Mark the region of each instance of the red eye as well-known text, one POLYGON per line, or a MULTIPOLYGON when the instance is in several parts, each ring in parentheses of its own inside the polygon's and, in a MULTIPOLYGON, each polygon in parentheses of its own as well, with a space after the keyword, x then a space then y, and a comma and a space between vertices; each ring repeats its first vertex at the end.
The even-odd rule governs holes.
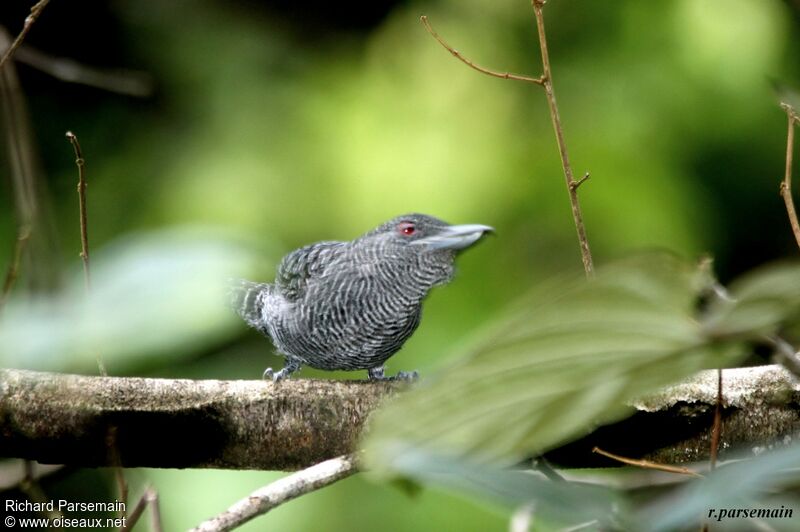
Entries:
POLYGON ((400 233, 406 236, 409 236, 414 234, 416 230, 414 223, 410 222, 403 222, 398 225, 398 229, 400 233))

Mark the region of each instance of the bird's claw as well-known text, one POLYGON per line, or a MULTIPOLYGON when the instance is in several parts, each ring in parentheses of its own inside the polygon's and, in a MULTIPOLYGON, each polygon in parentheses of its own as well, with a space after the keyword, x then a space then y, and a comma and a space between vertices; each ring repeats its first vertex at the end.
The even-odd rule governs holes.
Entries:
POLYGON ((272 368, 270 367, 264 370, 262 377, 263 380, 270 380, 274 382, 278 382, 285 379, 289 377, 290 373, 286 368, 284 368, 277 372, 274 372, 272 368))

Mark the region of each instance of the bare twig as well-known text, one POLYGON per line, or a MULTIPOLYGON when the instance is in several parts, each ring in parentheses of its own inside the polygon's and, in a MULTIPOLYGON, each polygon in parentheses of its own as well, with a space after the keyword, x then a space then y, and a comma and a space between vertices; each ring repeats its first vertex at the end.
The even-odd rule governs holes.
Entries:
POLYGON ((574 181, 569 185, 571 189, 575 190, 579 187, 586 181, 590 178, 590 174, 591 173, 587 172, 581 178, 576 181, 574 181))
MULTIPOLYGON (((106 447, 109 453, 109 460, 112 465, 120 501, 126 503, 119 512, 118 517, 125 518, 129 492, 123 469, 117 442, 118 427, 112 424, 108 429, 106 437, 106 447)), ((97 359, 101 375, 107 376, 107 373, 99 355, 97 359)))
POLYGON ((76 159, 75 162, 78 169, 78 183, 77 188, 79 199, 81 246, 81 251, 80 256, 83 262, 83 267, 85 283, 87 290, 90 288, 90 276, 88 235, 86 201, 86 196, 85 161, 76 135, 69 131, 65 135, 73 147, 76 159))
MULTIPOLYGON (((5 459, 0 462, 0 491, 8 490, 17 487, 20 483, 24 481, 29 469, 25 464, 25 460, 11 459, 5 459)), ((43 464, 32 461, 32 475, 34 480, 38 480, 43 477, 57 473, 63 469, 64 465, 43 464)))
POLYGON ((710 470, 712 471, 716 468, 722 427, 723 380, 722 369, 717 369, 717 394, 710 446, 710 470))
POLYGON ((125 526, 120 529, 120 532, 130 532, 138 522, 147 506, 150 508, 151 522, 151 530, 154 532, 161 532, 162 528, 159 503, 158 494, 154 488, 148 487, 144 492, 131 512, 125 522, 125 526))
POLYGON ((578 187, 590 177, 588 173, 578 180, 574 178, 568 155, 561 122, 554 92, 542 10, 544 0, 532 0, 532 5, 535 12, 543 66, 543 74, 537 78, 495 71, 480 66, 468 59, 450 45, 433 30, 426 16, 422 16, 420 20, 428 32, 447 50, 455 57, 470 67, 482 73, 495 77, 532 83, 543 87, 545 91, 558 146, 567 187, 574 221, 581 251, 582 261, 587 277, 591 277, 594 271, 593 262, 577 193, 578 187))
MULTIPOLYGON (((90 265, 88 235, 88 221, 86 195, 85 162, 79 142, 76 135, 68 130, 65 135, 71 144, 76 158, 75 162, 78 169, 78 180, 77 189, 79 201, 79 220, 81 243, 81 249, 80 256, 82 260, 85 285, 87 293, 90 291, 90 265)), ((96 355, 97 364, 101 375, 105 376, 109 375, 100 355, 96 355)))
POLYGON ((119 94, 135 97, 144 98, 152 95, 154 91, 154 82, 152 77, 144 72, 125 69, 103 69, 83 64, 69 58, 53 56, 31 47, 24 43, 16 52, 14 56, 17 63, 24 63, 54 77, 61 81, 80 84, 119 94))
POLYGON ((787 114, 787 143, 786 154, 785 175, 780 187, 780 193, 785 203, 787 212, 794 236, 799 247, 800 247, 800 224, 798 220, 792 196, 791 184, 794 144, 794 129, 799 120, 798 116, 794 108, 787 103, 780 104, 787 114))
POLYGON ((30 9, 30 13, 26 18, 22 30, 7 49, 0 60, 0 71, 4 67, 5 63, 11 58, 17 48, 21 45, 30 29, 50 0, 40 0, 30 9))
POLYGON ((503 79, 508 79, 542 85, 544 79, 531 77, 505 72, 499 72, 485 68, 476 64, 464 56, 458 51, 451 46, 433 29, 428 20, 427 16, 424 15, 420 17, 420 21, 429 33, 447 50, 455 57, 470 67, 479 72, 495 77, 503 79))
MULTIPOLYGON (((114 474, 117 486, 117 490, 119 494, 119 500, 124 501, 127 508, 128 495, 129 495, 128 485, 124 475, 124 469, 118 465, 114 467, 114 474)), ((125 518, 127 514, 127 509, 121 509, 118 517, 125 518)))
POLYGON ((19 230, 12 259, 7 270, 0 297, 0 312, 3 309, 5 302, 18 275, 21 257, 26 244, 30 236, 30 226, 22 226, 19 230))
POLYGON ((542 58, 543 72, 543 85, 546 95, 558 146, 572 210, 573 218, 577 233, 580 246, 583 265, 587 276, 593 276, 593 262, 578 197, 577 190, 579 183, 574 178, 568 155, 561 122, 552 81, 552 75, 546 39, 543 11, 544 0, 532 0, 532 6, 535 14, 542 58))
MULTIPOLYGON (((88 294, 90 287, 90 266, 88 232, 88 222, 86 192, 85 162, 78 138, 73 132, 67 131, 65 135, 73 147, 78 174, 77 190, 79 199, 79 219, 81 243, 81 249, 80 256, 82 261, 85 285, 88 294)), ((127 504, 128 498, 128 485, 122 468, 116 439, 117 431, 116 426, 110 426, 107 438, 107 446, 112 456, 114 474, 120 500, 127 504)), ((102 376, 109 376, 101 356, 96 353, 96 359, 99 371, 102 376)), ((124 517, 126 512, 122 511, 120 517, 124 517)))
POLYGON ((161 517, 159 500, 157 492, 152 489, 148 495, 148 500, 150 505, 151 513, 151 530, 154 532, 162 532, 162 519, 161 517))
POLYGON ((351 454, 325 461, 290 475, 272 483, 252 493, 247 497, 237 502, 222 513, 202 523, 192 530, 198 532, 226 531, 234 528, 282 504, 307 493, 320 489, 357 472, 357 465, 356 456, 351 454))
MULTIPOLYGON (((28 498, 32 502, 41 504, 46 508, 46 503, 51 502, 45 493, 34 474, 33 467, 34 465, 32 461, 26 460, 24 463, 24 475, 23 479, 19 484, 19 488, 28 498)), ((52 510, 44 510, 45 515, 52 519, 62 517, 62 513, 54 509, 52 510)))
MULTIPOLYGON (((57 262, 53 254, 57 240, 51 215, 40 163, 36 150, 36 146, 24 92, 17 76, 14 62, 9 62, 0 71, 0 116, 7 146, 10 174, 18 225, 30 229, 31 235, 25 246, 21 264, 26 269, 27 285, 33 291, 54 288, 58 282, 56 267, 57 262)), ((11 43, 11 38, 0 25, 0 49, 5 50, 11 43)))
POLYGON ((687 468, 683 467, 661 464, 646 460, 641 460, 628 458, 613 454, 597 447, 593 447, 592 452, 626 464, 648 469, 652 469, 656 470, 698 477, 704 476, 687 468))

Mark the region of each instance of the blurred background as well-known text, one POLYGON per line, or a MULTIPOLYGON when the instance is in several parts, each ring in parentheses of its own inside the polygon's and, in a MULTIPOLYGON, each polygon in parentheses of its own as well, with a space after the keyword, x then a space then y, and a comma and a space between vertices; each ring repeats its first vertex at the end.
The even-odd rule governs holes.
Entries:
MULTIPOLYGON (((580 255, 544 93, 539 87, 481 76, 454 59, 425 32, 418 19, 424 13, 442 36, 476 63, 501 71, 538 75, 541 69, 533 15, 528 2, 502 0, 376 1, 369 4, 240 0, 147 2, 119 1, 51 2, 33 27, 15 68, 20 88, 5 93, 3 142, 24 147, 36 167, 22 179, 36 191, 35 229, 24 251, 17 280, 0 321, 0 366, 95 374, 98 353, 111 374, 233 379, 258 379, 266 366, 281 367, 268 341, 238 323, 208 284, 237 275, 268 281, 282 253, 320 239, 351 239, 399 213, 424 212, 453 222, 494 225, 498 235, 460 257, 457 281, 429 297, 421 329, 389 363, 390 371, 418 369, 424 375, 446 366, 472 334, 524 290, 557 271, 580 269, 580 255), (93 282, 91 299, 83 295, 74 155, 64 133, 76 132, 86 159, 93 282), (86 68, 101 69, 117 88, 113 91, 58 80, 41 67, 89 76, 86 68)), ((579 193, 596 265, 640 249, 665 248, 691 260, 710 252, 723 282, 761 263, 798 254, 777 188, 784 172, 786 123, 771 81, 800 86, 800 2, 772 0, 638 1, 550 0, 545 10, 553 76, 575 175, 592 174, 579 193)), ((284 506, 243 528, 290 530, 504 530, 509 517, 501 510, 428 489, 412 497, 397 488, 355 477, 284 506)), ((281 474, 263 472, 133 470, 127 473, 136 495, 146 483, 158 488, 166 531, 191 527, 281 474)), ((0 266, 11 263, 19 224, 31 213, 20 197, 14 152, 4 149, 0 190, 0 266)), ((42 482, 51 498, 113 500, 113 477, 105 470, 62 471, 42 482)), ((32 3, 12 0, 0 7, 0 24, 15 36, 32 3)), ((327 374, 304 368, 299 377, 364 378, 362 373, 327 374)))

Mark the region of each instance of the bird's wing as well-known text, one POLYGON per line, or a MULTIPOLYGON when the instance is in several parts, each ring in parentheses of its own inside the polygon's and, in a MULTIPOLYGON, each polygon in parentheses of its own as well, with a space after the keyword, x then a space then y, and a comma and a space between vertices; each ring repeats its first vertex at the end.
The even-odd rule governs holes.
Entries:
POLYGON ((276 280, 276 284, 280 287, 281 293, 287 300, 293 301, 303 296, 309 281, 323 276, 328 268, 338 262, 347 244, 339 241, 325 241, 309 245, 296 250, 286 255, 279 264, 276 280))

